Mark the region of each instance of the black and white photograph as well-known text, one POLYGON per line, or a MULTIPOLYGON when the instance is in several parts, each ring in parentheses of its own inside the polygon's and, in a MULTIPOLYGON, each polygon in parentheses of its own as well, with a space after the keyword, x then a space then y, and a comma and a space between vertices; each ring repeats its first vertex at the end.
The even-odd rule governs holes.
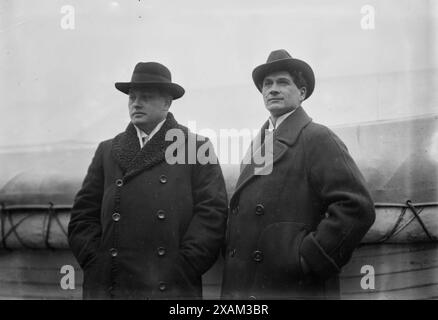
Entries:
POLYGON ((271 300, 438 300, 438 1, 428 0, 309 0, 240 1, 105 0, 0 0, 0 300, 167 300, 164 316, 208 318, 217 315, 272 315, 271 300))

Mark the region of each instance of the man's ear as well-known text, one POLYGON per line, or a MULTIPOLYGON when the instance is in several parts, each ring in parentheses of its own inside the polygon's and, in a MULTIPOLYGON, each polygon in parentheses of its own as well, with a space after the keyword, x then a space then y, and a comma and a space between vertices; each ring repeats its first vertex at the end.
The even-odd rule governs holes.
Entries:
POLYGON ((301 87, 300 90, 300 101, 304 101, 304 100, 306 97, 307 92, 307 88, 305 87, 301 87))
POLYGON ((167 107, 167 111, 169 109, 173 101, 173 97, 169 96, 168 95, 167 107))

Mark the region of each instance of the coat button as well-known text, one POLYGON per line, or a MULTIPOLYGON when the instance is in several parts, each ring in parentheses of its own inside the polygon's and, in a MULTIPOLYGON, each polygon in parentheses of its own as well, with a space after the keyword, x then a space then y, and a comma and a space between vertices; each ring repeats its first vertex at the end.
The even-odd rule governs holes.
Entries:
POLYGON ((157 247, 157 252, 158 256, 164 256, 166 253, 166 249, 163 247, 159 247, 158 249, 157 247))
POLYGON ((262 204, 258 204, 256 207, 255 211, 257 215, 261 215, 264 214, 264 206, 262 204))
POLYGON ((157 214, 157 218, 160 220, 164 220, 165 218, 165 211, 163 210, 158 210, 156 216, 157 214))
POLYGON ((119 187, 123 186, 123 180, 121 179, 117 179, 115 183, 117 184, 115 185, 119 187))
POLYGON ((165 291, 167 287, 166 283, 164 282, 160 282, 159 285, 159 290, 161 291, 165 291))
POLYGON ((117 222, 118 221, 119 221, 121 216, 120 215, 120 214, 116 212, 114 213, 113 213, 112 217, 113 221, 117 222))
POLYGON ((117 249, 113 248, 112 247, 109 251, 112 257, 116 257, 118 254, 118 253, 117 249))
POLYGON ((254 261, 259 262, 261 262, 263 259, 263 253, 261 251, 257 250, 253 252, 253 257, 254 261))
POLYGON ((163 184, 167 183, 167 177, 165 175, 161 175, 159 180, 161 180, 159 181, 163 184))
POLYGON ((230 257, 234 257, 236 253, 236 249, 233 249, 229 251, 229 255, 230 257))

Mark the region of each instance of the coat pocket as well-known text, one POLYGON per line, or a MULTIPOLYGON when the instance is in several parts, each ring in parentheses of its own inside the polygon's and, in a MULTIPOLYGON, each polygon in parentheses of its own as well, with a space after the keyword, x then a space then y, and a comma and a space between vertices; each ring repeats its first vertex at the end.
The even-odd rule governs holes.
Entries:
POLYGON ((180 253, 170 267, 169 270, 170 273, 168 277, 174 285, 174 289, 170 296, 174 298, 181 299, 191 299, 198 298, 202 297, 202 287, 201 276, 180 253))
POLYGON ((109 270, 111 266, 109 261, 105 261, 105 257, 102 250, 97 250, 93 257, 88 261, 86 265, 83 269, 83 281, 82 286, 84 299, 100 299, 105 287, 109 287, 109 270))
POLYGON ((300 263, 300 255, 299 253, 301 244, 304 237, 308 232, 303 223, 289 222, 279 222, 268 225, 261 234, 258 241, 257 255, 253 257, 257 265, 254 281, 254 286, 259 290, 279 291, 286 290, 295 285, 299 280, 303 278, 303 274, 300 263))

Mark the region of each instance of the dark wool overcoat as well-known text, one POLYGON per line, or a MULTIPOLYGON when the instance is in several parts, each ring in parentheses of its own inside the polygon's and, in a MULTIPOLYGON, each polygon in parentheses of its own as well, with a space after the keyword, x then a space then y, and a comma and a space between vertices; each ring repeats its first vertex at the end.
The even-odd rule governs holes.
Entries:
POLYGON ((166 151, 174 142, 165 140, 166 132, 171 129, 180 129, 184 134, 178 150, 185 150, 186 159, 190 150, 189 143, 195 143, 196 150, 208 143, 194 140, 195 135, 176 122, 170 112, 162 127, 141 150, 134 126, 130 124, 125 131, 113 139, 102 142, 98 147, 82 186, 75 199, 68 230, 70 246, 84 272, 83 295, 85 299, 137 299, 202 298, 201 275, 213 265, 224 242, 227 211, 227 201, 224 181, 220 166, 216 163, 201 164, 192 154, 192 163, 170 164, 165 160, 166 151))
MULTIPOLYGON (((292 114, 275 130, 272 153, 273 169, 270 174, 255 174, 255 164, 245 165, 241 173, 231 200, 226 239, 225 262, 222 291, 223 298, 230 299, 272 298, 279 299, 302 298, 339 298, 339 285, 338 274, 343 266, 348 262, 353 251, 375 220, 374 205, 361 174, 342 141, 329 129, 312 121, 301 107, 292 114), (304 274, 300 261, 301 255, 307 263, 311 272, 304 274)), ((266 122, 261 132, 268 127, 266 122)))

